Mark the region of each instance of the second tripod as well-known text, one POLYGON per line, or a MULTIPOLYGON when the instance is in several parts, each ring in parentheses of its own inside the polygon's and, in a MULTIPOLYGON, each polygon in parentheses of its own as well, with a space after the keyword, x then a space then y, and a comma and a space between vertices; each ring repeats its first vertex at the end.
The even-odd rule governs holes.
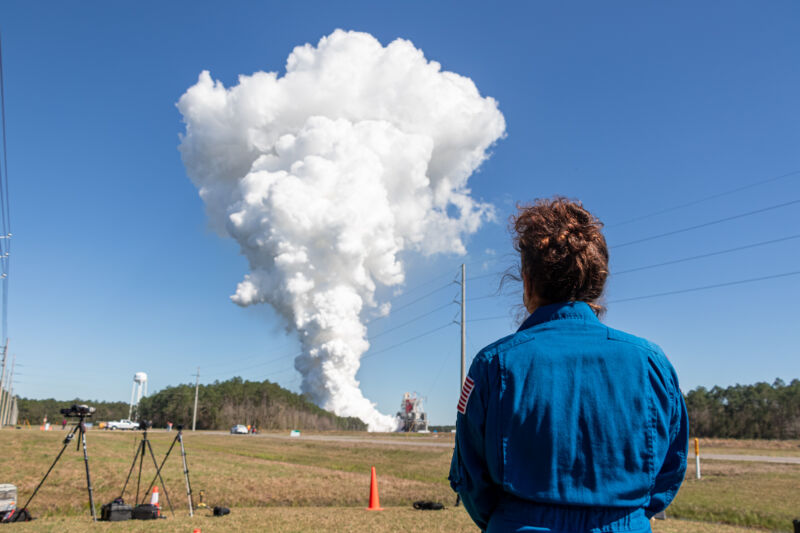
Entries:
MULTIPOLYGON (((135 500, 138 504, 139 500, 142 470, 146 454, 148 451, 156 471, 156 478, 160 480, 167 502, 174 517, 174 510, 170 501, 168 492, 160 473, 160 468, 156 460, 151 444, 147 437, 147 425, 142 422, 139 429, 143 429, 142 438, 136 451, 127 477, 124 485, 120 494, 120 498, 123 498, 124 494, 138 461, 138 474, 137 479, 136 498, 135 500)), ((142 501, 143 504, 150 489, 148 489, 144 494, 142 501)), ((155 477, 151 486, 155 483, 155 477)))
POLYGON ((160 466, 158 467, 157 472, 152 481, 145 494, 151 490, 157 478, 160 478, 160 473, 176 443, 179 441, 180 445, 183 469, 189 506, 189 515, 193 517, 193 506, 192 491, 189 476, 189 472, 182 433, 183 427, 182 425, 177 425, 177 434, 165 455, 160 466))

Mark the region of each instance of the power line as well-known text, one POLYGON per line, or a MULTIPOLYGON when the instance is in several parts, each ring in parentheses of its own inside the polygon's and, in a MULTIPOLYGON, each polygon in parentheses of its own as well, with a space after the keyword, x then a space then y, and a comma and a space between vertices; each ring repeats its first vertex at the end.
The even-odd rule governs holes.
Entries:
POLYGON ((380 333, 367 338, 367 340, 371 341, 392 331, 396 330, 423 318, 435 313, 450 306, 455 302, 450 302, 421 315, 419 315, 403 323, 386 330, 385 330, 380 333))
MULTIPOLYGON (((288 354, 246 367, 239 368, 234 370, 228 370, 211 374, 207 377, 215 377, 227 375, 233 375, 245 371, 255 369, 285 359, 292 357, 297 357, 303 354, 303 352, 288 354)), ((386 334, 410 324, 452 305, 453 301, 417 316, 403 323, 393 327, 373 336, 367 338, 368 341, 371 341, 386 334)))
MULTIPOLYGON (((739 280, 689 288, 663 292, 608 301, 607 303, 610 304, 654 298, 663 296, 687 293, 723 287, 750 283, 792 276, 796 275, 800 275, 800 270, 789 272, 739 280)), ((505 315, 498 315, 468 320, 467 322, 489 321, 493 320, 508 319, 509 317, 505 315)))
POLYGON ((467 278, 467 281, 473 281, 491 277, 496 277, 505 274, 505 270, 504 272, 493 272, 476 276, 470 277, 467 278))
POLYGON ((11 235, 10 214, 8 183, 7 146, 6 117, 4 99, 4 78, 2 56, 2 46, 0 37, 0 118, 2 126, 3 171, 0 175, 0 217, 2 221, 3 235, 0 241, 0 263, 2 267, 2 332, 3 340, 7 340, 7 320, 10 261, 9 257, 11 245, 10 239, 11 235))
POLYGON ((264 362, 258 363, 254 365, 233 370, 228 370, 221 372, 214 373, 208 376, 209 377, 221 376, 226 375, 233 374, 247 370, 249 370, 260 367, 285 359, 292 357, 296 357, 303 354, 300 351, 299 353, 289 354, 277 357, 264 362))
MULTIPOLYGON (((447 284, 439 287, 419 297, 414 300, 396 308, 393 310, 396 312, 406 308, 428 297, 449 287, 451 287, 452 283, 447 284)), ((390 315, 383 315, 364 322, 364 326, 386 318, 390 315)))
POLYGON ((722 250, 663 262, 614 272, 613 275, 616 276, 644 270, 664 266, 720 255, 780 242, 800 238, 800 234, 796 234, 789 236, 750 244, 722 250))
POLYGON ((399 343, 392 345, 381 350, 369 353, 360 358, 363 360, 388 351, 423 337, 430 335, 447 327, 452 326, 455 322, 448 322, 448 323, 415 336, 405 340, 399 343))
MULTIPOLYGON (((404 290, 402 294, 390 301, 398 299, 413 293, 420 289, 432 284, 440 280, 451 276, 451 272, 445 272, 411 288, 404 290)), ((491 259, 483 259, 472 261, 471 263, 467 263, 467 266, 472 266, 479 263, 492 262, 497 260, 493 258, 491 259)))
POLYGON ((790 172, 772 177, 732 189, 700 198, 695 200, 665 208, 649 213, 611 224, 606 226, 610 228, 624 225, 649 218, 669 212, 698 204, 707 201, 752 188, 761 185, 782 179, 786 177, 800 175, 800 170, 790 172))
POLYGON ((738 214, 675 230, 654 235, 610 246, 611 249, 615 249, 676 234, 686 232, 705 227, 718 224, 732 220, 746 217, 772 210, 800 203, 800 198, 790 201, 743 213, 738 214))
POLYGON ((745 279, 690 288, 663 292, 640 296, 620 299, 610 301, 607 303, 618 303, 653 298, 670 295, 706 290, 723 287, 743 284, 779 278, 792 276, 800 274, 800 270, 795 271, 765 276, 745 279))

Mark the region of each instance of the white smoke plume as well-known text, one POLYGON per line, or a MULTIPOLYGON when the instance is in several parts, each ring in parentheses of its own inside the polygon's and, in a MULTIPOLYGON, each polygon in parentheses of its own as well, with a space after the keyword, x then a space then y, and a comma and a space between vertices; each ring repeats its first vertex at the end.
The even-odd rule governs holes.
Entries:
POLYGON ((212 228, 237 240, 251 268, 231 299, 242 306, 268 302, 298 332, 303 352, 294 365, 302 375, 302 390, 321 406, 343 416, 358 416, 375 432, 396 429, 396 417, 381 414, 361 392, 356 378, 361 356, 369 347, 361 314, 366 310, 387 310, 375 298, 376 287, 398 285, 405 280, 399 253, 407 249, 426 254, 466 252, 461 237, 474 232, 493 214, 491 206, 471 198, 466 180, 488 156, 487 149, 505 133, 505 123, 494 99, 481 96, 470 79, 443 70, 410 42, 399 38, 385 47, 369 34, 337 30, 317 43, 298 47, 288 56, 285 75, 265 71, 239 77, 239 84, 227 89, 205 70, 177 103, 187 128, 179 146, 187 172, 205 203, 212 228))

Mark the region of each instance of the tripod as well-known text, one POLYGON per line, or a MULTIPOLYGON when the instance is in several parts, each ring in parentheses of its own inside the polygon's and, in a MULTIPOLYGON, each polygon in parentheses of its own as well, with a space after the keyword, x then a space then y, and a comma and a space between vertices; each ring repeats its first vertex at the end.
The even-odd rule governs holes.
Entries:
POLYGON ((87 485, 91 514, 94 521, 97 521, 93 497, 93 490, 91 482, 89 467, 89 461, 86 442, 86 436, 85 417, 91 414, 78 414, 79 420, 67 435, 63 441, 63 447, 35 490, 24 505, 18 512, 27 511, 28 506, 40 489, 73 438, 76 432, 79 432, 80 437, 80 441, 76 443, 76 452, 82 442, 84 460, 86 473, 87 485))
POLYGON ((177 425, 177 434, 164 457, 161 464, 158 468, 156 474, 153 479, 145 494, 151 490, 157 478, 160 477, 160 473, 176 443, 179 442, 181 451, 183 469, 186 485, 187 494, 189 506, 189 511, 190 517, 193 516, 193 508, 192 493, 187 462, 185 449, 182 435, 183 425, 177 425))
MULTIPOLYGON (((149 451, 153 464, 156 469, 156 476, 160 481, 163 488, 166 499, 171 511, 174 517, 174 510, 171 504, 166 486, 160 474, 160 469, 158 466, 155 456, 147 436, 147 427, 143 424, 139 424, 143 431, 142 439, 139 444, 134 456, 133 461, 124 485, 120 494, 120 498, 122 498, 129 482, 134 469, 137 463, 139 464, 137 480, 136 498, 135 502, 139 502, 141 476, 146 450, 149 451)), ((147 494, 150 490, 150 487, 143 496, 142 503, 145 501, 147 494)), ((154 477, 153 483, 156 481, 154 477)))

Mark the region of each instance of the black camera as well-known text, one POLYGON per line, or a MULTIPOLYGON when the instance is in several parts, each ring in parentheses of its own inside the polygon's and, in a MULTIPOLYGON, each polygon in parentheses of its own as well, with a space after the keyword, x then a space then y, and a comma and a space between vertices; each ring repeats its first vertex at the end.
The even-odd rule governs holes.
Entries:
POLYGON ((60 412, 66 417, 91 417, 94 412, 95 412, 95 408, 84 404, 74 404, 68 408, 61 409, 60 412))

